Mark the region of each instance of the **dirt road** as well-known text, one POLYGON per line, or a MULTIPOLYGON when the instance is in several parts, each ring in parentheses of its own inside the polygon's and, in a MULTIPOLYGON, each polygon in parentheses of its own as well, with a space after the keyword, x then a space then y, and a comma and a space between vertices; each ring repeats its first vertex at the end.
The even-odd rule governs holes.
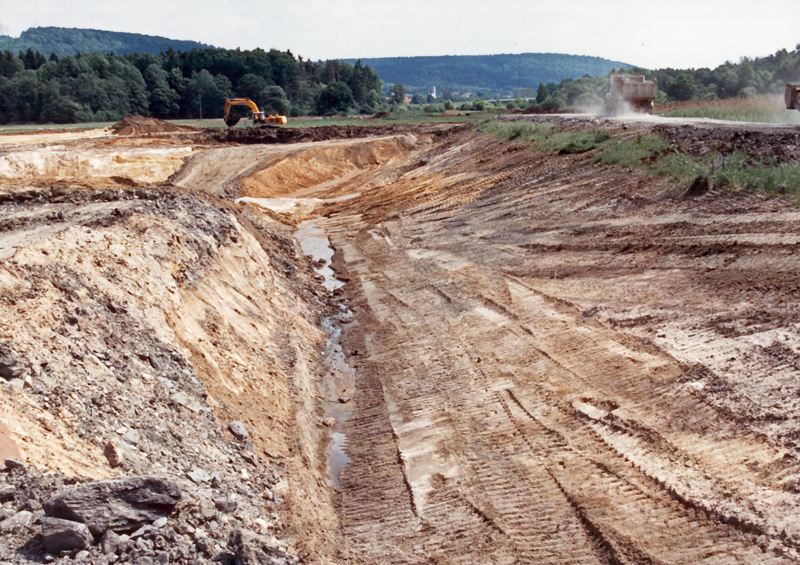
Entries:
MULTIPOLYGON (((273 490, 281 525, 269 528, 308 562, 361 564, 550 563, 790 563, 800 561, 800 325, 799 208, 783 199, 727 189, 687 198, 683 188, 629 169, 596 164, 590 154, 558 155, 477 134, 465 126, 420 126, 325 135, 316 142, 301 131, 289 140, 244 139, 173 137, 168 145, 182 150, 179 168, 170 153, 153 153, 159 141, 80 141, 108 160, 113 147, 158 160, 159 180, 137 180, 138 157, 106 178, 92 171, 91 185, 124 197, 98 198, 23 192, 20 179, 5 181, 28 200, 4 210, 0 252, 14 257, 16 270, 73 257, 88 223, 112 244, 134 240, 144 224, 157 234, 155 242, 112 270, 69 263, 86 281, 94 278, 152 330, 203 384, 219 424, 242 418, 255 430, 256 446, 274 455, 285 478, 273 490), (296 225, 332 247, 336 284, 309 290, 310 267, 288 236, 296 225), (331 387, 330 335, 356 377, 331 387), (344 454, 331 477, 323 464, 332 429, 344 454), (152 275, 145 267, 149 253, 160 258, 152 275), (140 278, 147 290, 136 290, 126 277, 140 278), (163 317, 148 292, 167 304, 163 317), (225 202, 248 196, 239 206, 225 202)), ((784 159, 796 158, 798 131, 756 128, 535 116, 566 130, 603 127, 617 135, 661 134, 678 149, 697 152, 737 149, 784 159)), ((92 441, 77 449, 64 440, 72 472, 86 472, 99 461, 92 441)), ((183 466, 169 457, 170 443, 148 451, 167 473, 184 474, 183 466)), ((35 334, 19 339, 9 329, 4 336, 21 354, 35 347, 35 334)), ((5 322, 29 300, 21 290, 0 315, 5 322)), ((30 462, 59 469, 59 460, 29 448, 30 462)), ((234 465, 224 480, 247 488, 234 465)), ((14 397, 0 390, 1 405, 13 409, 14 397)), ((256 510, 233 519, 252 526, 256 510)), ((21 414, 37 414, 32 399, 21 414)))

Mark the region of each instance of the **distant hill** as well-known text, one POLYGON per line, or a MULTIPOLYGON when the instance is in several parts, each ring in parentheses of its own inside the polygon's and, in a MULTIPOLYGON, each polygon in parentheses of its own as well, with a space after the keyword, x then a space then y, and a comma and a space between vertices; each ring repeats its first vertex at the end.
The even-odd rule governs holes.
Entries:
POLYGON ((116 54, 139 53, 148 53, 157 54, 167 50, 171 47, 176 51, 188 51, 194 48, 209 48, 213 46, 193 41, 177 40, 162 37, 131 33, 75 28, 45 27, 35 27, 22 32, 19 38, 0 36, 0 50, 10 50, 15 53, 29 49, 40 52, 47 58, 52 52, 59 56, 72 55, 77 53, 98 51, 102 53, 112 52, 116 54))
MULTIPOLYGON (((444 89, 464 91, 468 90, 487 89, 496 92, 510 92, 519 88, 536 89, 540 83, 558 83, 564 79, 606 75, 614 68, 633 68, 630 64, 596 57, 546 53, 465 56, 433 56, 411 57, 373 58, 361 59, 362 63, 376 70, 383 81, 388 84, 401 83, 408 89, 436 86, 440 91, 444 89)), ((346 59, 345 62, 355 62, 355 59, 346 59)))

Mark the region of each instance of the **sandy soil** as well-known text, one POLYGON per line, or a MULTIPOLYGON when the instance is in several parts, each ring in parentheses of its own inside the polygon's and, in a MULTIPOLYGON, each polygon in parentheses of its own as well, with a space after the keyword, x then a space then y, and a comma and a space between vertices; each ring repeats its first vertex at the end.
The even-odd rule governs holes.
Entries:
MULTIPOLYGON (((454 126, 369 128, 294 133, 284 139, 273 131, 171 136, 60 140, 58 147, 7 146, 0 159, 6 177, 0 209, 0 344, 28 367, 23 386, 0 387, 2 419, 23 460, 40 468, 93 478, 148 470, 175 477, 200 464, 215 470, 234 488, 247 511, 217 527, 258 524, 305 561, 321 563, 785 563, 800 561, 800 460, 800 329, 798 325, 800 210, 785 200, 729 189, 686 198, 684 188, 626 169, 595 164, 589 155, 549 155, 454 126), (270 481, 243 478, 225 426, 234 419, 246 423, 270 481), (120 429, 153 428, 128 468, 110 468, 101 446, 120 429), (149 387, 165 369, 187 375, 183 392, 200 412, 160 403, 149 387), (326 249, 316 249, 314 264, 294 237, 297 225, 334 250, 333 269, 341 284, 331 284, 326 249), (332 357, 347 365, 345 386, 331 381, 332 357), (334 477, 327 467, 331 439, 342 452, 334 477), (105 407, 113 394, 131 405, 105 407)), ((694 152, 735 150, 796 160, 800 131, 781 128, 550 116, 516 116, 568 130, 603 127, 620 136, 661 135, 679 149, 694 152)), ((199 546, 174 561, 191 563, 199 546)))

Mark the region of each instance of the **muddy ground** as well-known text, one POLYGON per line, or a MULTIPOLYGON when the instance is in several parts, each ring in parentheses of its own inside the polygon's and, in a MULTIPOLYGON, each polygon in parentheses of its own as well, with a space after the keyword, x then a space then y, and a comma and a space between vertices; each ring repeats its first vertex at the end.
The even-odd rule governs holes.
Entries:
MULTIPOLYGON (((688 197, 683 186, 630 169, 596 164, 591 153, 556 155, 476 133, 462 125, 279 129, 116 135, 101 132, 0 138, 0 456, 16 460, 1 477, 0 560, 15 562, 195 563, 242 560, 230 540, 236 528, 250 529, 281 550, 307 563, 788 563, 800 560, 800 287, 800 209, 785 199, 726 188, 688 197), (43 503, 69 485, 141 474, 174 480, 184 495, 165 525, 110 549, 100 541, 83 549, 48 554, 42 542, 43 503)), ((800 140, 797 128, 651 120, 603 120, 579 116, 510 116, 504 119, 547 121, 564 130, 603 128, 618 136, 661 135, 677 150, 699 154, 722 150, 796 161, 800 140)))

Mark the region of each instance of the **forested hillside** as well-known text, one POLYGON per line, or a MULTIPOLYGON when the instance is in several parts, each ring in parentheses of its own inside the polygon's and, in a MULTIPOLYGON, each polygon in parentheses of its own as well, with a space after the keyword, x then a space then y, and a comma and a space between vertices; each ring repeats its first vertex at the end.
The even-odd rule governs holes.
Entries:
MULTIPOLYGON (((782 49, 770 56, 758 58, 743 57, 738 63, 728 62, 713 69, 706 68, 683 70, 670 68, 651 71, 636 69, 629 72, 645 75, 648 80, 657 80, 659 89, 658 102, 696 100, 710 100, 752 96, 759 94, 782 93, 786 83, 800 83, 800 44, 793 50, 782 49)), ((549 100, 550 105, 557 107, 578 104, 588 104, 601 102, 607 88, 607 78, 581 78, 563 80, 557 85, 553 84, 544 89, 540 89, 538 101, 549 100)))
POLYGON ((349 111, 374 112, 381 102, 381 82, 376 72, 358 62, 352 65, 337 61, 313 62, 294 57, 291 52, 255 50, 194 49, 180 53, 171 49, 162 54, 104 55, 98 52, 61 57, 52 54, 49 58, 31 50, 15 54, 8 50, 0 53, 0 123, 25 123, 40 122, 69 123, 99 121, 115 121, 130 113, 166 118, 213 118, 222 116, 225 97, 250 97, 266 112, 293 115, 345 113, 349 111))
POLYGON ((214 47, 200 42, 170 39, 162 37, 139 34, 88 29, 49 27, 35 27, 22 32, 19 38, 0 35, 0 50, 10 50, 14 52, 31 50, 40 52, 47 57, 53 52, 60 57, 95 51, 120 55, 132 53, 147 53, 158 54, 171 48, 177 51, 184 51, 214 47))
POLYGON ((536 89, 540 83, 558 83, 562 79, 606 75, 614 68, 631 67, 624 63, 595 57, 545 53, 526 53, 496 55, 460 56, 401 57, 362 59, 362 63, 375 69, 386 84, 401 83, 408 89, 437 87, 438 91, 449 90, 467 91, 484 89, 499 94, 508 94, 518 89, 536 89))

